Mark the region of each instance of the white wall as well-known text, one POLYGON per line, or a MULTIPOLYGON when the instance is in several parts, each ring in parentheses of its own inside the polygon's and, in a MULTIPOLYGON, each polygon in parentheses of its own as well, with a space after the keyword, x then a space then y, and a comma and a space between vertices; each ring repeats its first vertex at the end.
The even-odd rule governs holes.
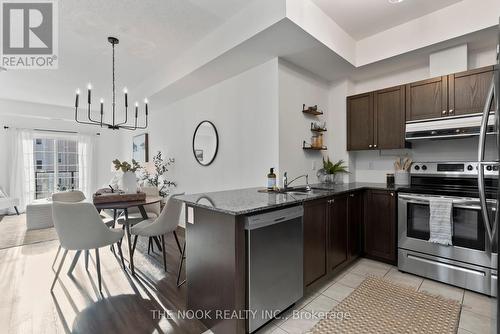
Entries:
MULTIPOLYGON (((155 104, 155 100, 151 100, 151 122, 147 130, 149 134, 150 156, 160 150, 169 157, 175 158, 175 165, 170 171, 170 178, 178 183, 178 188, 174 192, 196 193, 266 185, 266 177, 270 167, 278 167, 278 59, 269 61, 193 95, 164 107, 155 104), (202 120, 209 120, 215 124, 219 137, 219 151, 213 163, 208 166, 202 166, 195 160, 192 150, 192 139, 195 128, 202 120)), ((131 159, 131 143, 133 134, 127 134, 122 146, 122 156, 131 159)))
MULTIPOLYGON (((280 59, 279 64, 279 177, 282 182, 283 173, 287 171, 290 179, 303 174, 308 174, 310 183, 317 182, 316 173, 321 166, 324 152, 302 150, 302 144, 303 140, 310 144, 312 133, 310 129, 310 123, 314 121, 326 121, 330 113, 328 100, 329 84, 310 73, 280 59), (325 115, 316 117, 301 113, 303 103, 307 106, 316 105, 325 112, 325 115)), ((329 131, 324 133, 324 145, 328 145, 329 131)), ((304 180, 296 181, 303 184, 304 180)))

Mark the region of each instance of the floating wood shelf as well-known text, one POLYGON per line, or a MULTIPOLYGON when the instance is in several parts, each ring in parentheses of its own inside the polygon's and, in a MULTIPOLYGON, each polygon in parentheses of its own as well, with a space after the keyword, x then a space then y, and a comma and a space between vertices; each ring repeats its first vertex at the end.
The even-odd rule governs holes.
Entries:
POLYGON ((301 147, 305 150, 312 150, 316 151, 327 150, 327 147, 325 146, 319 147, 315 147, 311 146, 304 141, 303 143, 303 147, 301 147))
POLYGON ((316 151, 327 150, 327 147, 325 146, 321 147, 303 147, 304 150, 314 150, 316 151))
POLYGON ((323 112, 319 111, 317 105, 306 108, 305 104, 303 104, 303 108, 302 112, 306 114, 308 114, 316 116, 323 115, 323 112))
POLYGON ((318 133, 325 132, 328 130, 325 128, 313 128, 313 123, 311 123, 311 131, 318 133))

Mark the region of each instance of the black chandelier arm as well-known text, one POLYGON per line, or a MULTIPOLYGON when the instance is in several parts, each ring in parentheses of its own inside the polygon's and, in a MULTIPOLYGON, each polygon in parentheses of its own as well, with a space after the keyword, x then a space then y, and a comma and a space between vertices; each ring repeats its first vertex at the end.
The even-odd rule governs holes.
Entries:
POLYGON ((95 120, 91 118, 91 104, 88 104, 88 118, 91 122, 98 123, 100 126, 101 122, 96 120, 95 120))
MULTIPOLYGON (((75 121, 80 124, 90 125, 94 125, 101 126, 101 123, 100 122, 96 122, 91 120, 93 122, 87 122, 78 120, 78 108, 75 108, 75 121)), ((107 126, 109 124, 103 123, 102 125, 106 125, 107 126)))
POLYGON ((128 108, 126 105, 125 110, 125 121, 120 123, 116 124, 116 126, 120 126, 126 124, 128 121, 128 108))

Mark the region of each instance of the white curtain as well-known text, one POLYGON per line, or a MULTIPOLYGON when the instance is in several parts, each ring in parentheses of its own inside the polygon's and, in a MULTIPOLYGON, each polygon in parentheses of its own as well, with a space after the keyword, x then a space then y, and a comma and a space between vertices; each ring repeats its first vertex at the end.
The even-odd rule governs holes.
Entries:
POLYGON ((91 199, 94 191, 94 173, 93 175, 94 167, 93 162, 95 139, 92 135, 84 135, 80 134, 82 135, 78 135, 78 160, 79 166, 78 170, 79 176, 79 185, 80 189, 85 195, 89 199, 91 199))
POLYGON ((10 176, 9 195, 14 198, 18 198, 20 202, 18 209, 23 212, 26 210, 26 205, 32 202, 35 197, 35 173, 33 153, 33 146, 34 132, 29 130, 17 129, 11 129, 11 154, 12 160, 10 166, 10 176))

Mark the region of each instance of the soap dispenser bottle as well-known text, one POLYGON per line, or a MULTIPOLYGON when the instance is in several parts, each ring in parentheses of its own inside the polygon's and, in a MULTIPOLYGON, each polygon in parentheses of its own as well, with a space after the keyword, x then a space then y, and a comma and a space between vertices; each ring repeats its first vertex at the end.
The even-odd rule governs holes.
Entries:
POLYGON ((268 190, 272 190, 275 189, 276 185, 276 175, 274 172, 274 168, 270 168, 270 172, 267 176, 267 188, 268 190))

